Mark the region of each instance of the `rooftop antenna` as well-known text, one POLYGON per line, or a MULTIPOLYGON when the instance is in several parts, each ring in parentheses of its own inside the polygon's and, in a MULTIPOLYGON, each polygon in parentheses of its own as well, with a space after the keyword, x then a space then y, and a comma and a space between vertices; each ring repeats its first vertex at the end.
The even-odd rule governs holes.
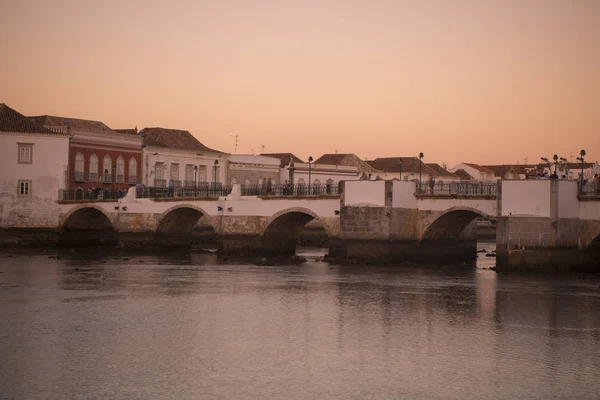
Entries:
POLYGON ((239 135, 235 134, 237 135, 231 135, 229 136, 234 137, 234 153, 237 153, 237 147, 239 140, 239 135))
POLYGON ((252 147, 251 150, 252 155, 254 155, 254 150, 252 147))
POLYGON ((261 153, 264 154, 265 152, 265 148, 267 147, 263 144, 261 144, 261 153))

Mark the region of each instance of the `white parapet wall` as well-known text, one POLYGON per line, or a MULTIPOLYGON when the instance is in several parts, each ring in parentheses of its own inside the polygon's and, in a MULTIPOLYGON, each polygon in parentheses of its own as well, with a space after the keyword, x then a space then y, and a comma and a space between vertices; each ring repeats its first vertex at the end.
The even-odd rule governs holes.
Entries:
POLYGON ((385 207, 385 181, 346 181, 344 191, 345 206, 354 206, 358 207, 362 206, 381 207, 385 207))
POLYGON ((415 195, 416 190, 416 186, 415 182, 393 181, 392 192, 392 207, 397 208, 416 209, 418 206, 418 201, 415 195))
POLYGON ((572 181, 562 180, 558 182, 558 218, 579 218, 579 201, 577 195, 578 188, 577 181, 572 181))
POLYGON ((500 212, 500 216, 524 216, 547 217, 551 216, 551 180, 505 180, 501 182, 502 186, 502 206, 500 212))

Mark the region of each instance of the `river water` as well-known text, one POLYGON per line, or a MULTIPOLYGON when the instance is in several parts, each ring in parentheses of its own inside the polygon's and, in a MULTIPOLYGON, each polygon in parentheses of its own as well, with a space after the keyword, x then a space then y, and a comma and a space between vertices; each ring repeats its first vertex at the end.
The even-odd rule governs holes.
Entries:
POLYGON ((478 269, 443 266, 409 266, 396 267, 332 266, 314 260, 319 251, 304 251, 309 262, 294 266, 255 266, 243 260, 219 260, 212 254, 178 253, 155 255, 130 255, 99 249, 57 251, 50 249, 0 255, 0 399, 487 399, 600 399, 600 279, 596 276, 524 274, 505 275, 481 268, 493 265, 494 259, 482 257, 478 269))

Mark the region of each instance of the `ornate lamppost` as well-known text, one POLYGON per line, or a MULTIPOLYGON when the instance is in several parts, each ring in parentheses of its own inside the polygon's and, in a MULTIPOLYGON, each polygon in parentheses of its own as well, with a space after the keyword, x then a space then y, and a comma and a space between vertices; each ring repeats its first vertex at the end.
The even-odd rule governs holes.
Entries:
POLYGON ((213 169, 214 171, 213 176, 214 174, 213 183, 215 189, 216 191, 217 185, 217 169, 219 164, 218 160, 215 160, 214 163, 213 169))
POLYGON ((403 162, 402 158, 399 158, 399 181, 402 181, 402 162, 403 162))
POLYGON ((418 192, 420 193, 421 192, 422 174, 422 159, 424 156, 423 152, 420 152, 418 157, 419 159, 419 188, 418 192))
POLYGON ((309 180, 308 184, 309 186, 308 191, 309 189, 309 196, 311 193, 311 164, 313 160, 312 156, 309 156, 308 160, 309 164, 309 180))
POLYGON ((295 166, 293 161, 291 161, 289 168, 290 189, 290 195, 293 195, 294 191, 294 174, 295 166))
POLYGON ((112 169, 113 173, 112 180, 112 198, 115 198, 115 186, 116 174, 116 170, 117 168, 115 164, 113 164, 112 169))
POLYGON ((194 165, 194 195, 196 198, 197 194, 197 177, 198 165, 194 165))
POLYGON ((580 184, 580 194, 584 193, 583 192, 584 178, 584 158, 586 155, 585 149, 584 151, 583 148, 580 152, 580 157, 577 157, 577 160, 580 161, 581 165, 580 184))

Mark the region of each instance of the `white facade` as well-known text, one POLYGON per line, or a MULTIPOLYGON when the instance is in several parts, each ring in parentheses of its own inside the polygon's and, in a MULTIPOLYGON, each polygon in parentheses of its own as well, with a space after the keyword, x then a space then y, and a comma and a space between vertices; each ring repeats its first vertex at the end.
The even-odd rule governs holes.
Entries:
POLYGON ((69 146, 69 139, 67 135, 59 134, 16 133, 0 132, 0 155, 2 174, 0 180, 0 226, 4 227, 25 228, 55 228, 58 224, 59 208, 57 203, 59 190, 65 188, 65 179, 68 166, 69 146))
POLYGON ((196 150, 192 151, 161 147, 149 146, 143 148, 142 153, 142 168, 143 184, 152 187, 167 187, 169 181, 173 180, 174 186, 179 187, 183 186, 192 187, 197 183, 199 185, 216 182, 224 183, 227 182, 228 155, 217 153, 204 152, 201 156, 196 150))
POLYGON ((464 163, 459 163, 453 168, 451 172, 454 172, 460 169, 462 169, 470 175, 474 180, 481 181, 496 181, 497 179, 493 171, 487 169, 482 167, 476 168, 468 164, 464 163))
POLYGON ((229 156, 229 169, 228 178, 230 184, 250 184, 252 185, 261 184, 266 180, 270 180, 272 184, 285 183, 280 180, 281 176, 280 171, 280 161, 278 158, 256 155, 249 155, 233 154, 229 156))
POLYGON ((288 181, 295 185, 309 185, 309 179, 311 185, 323 185, 336 183, 343 181, 359 180, 361 174, 356 166, 348 166, 317 164, 310 164, 310 169, 308 163, 294 163, 293 183, 290 177, 290 171, 289 166, 282 168, 282 182, 288 181))

